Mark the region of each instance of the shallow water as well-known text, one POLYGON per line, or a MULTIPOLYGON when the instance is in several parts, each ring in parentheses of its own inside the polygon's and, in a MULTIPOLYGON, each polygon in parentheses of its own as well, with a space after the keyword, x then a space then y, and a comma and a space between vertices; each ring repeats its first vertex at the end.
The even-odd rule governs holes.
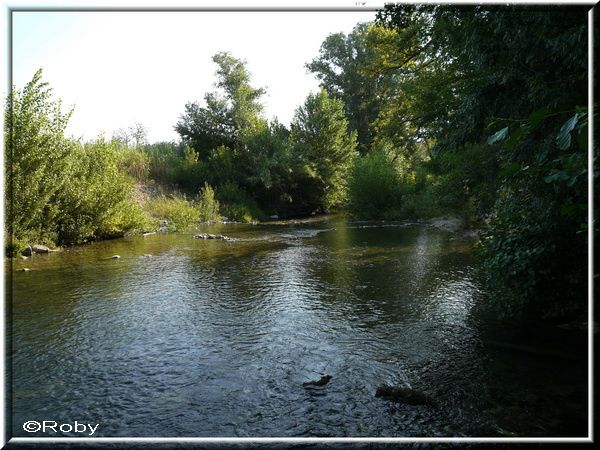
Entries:
MULTIPOLYGON (((220 233, 236 238, 235 242, 193 239, 192 234, 160 234, 101 242, 13 263, 12 351, 12 427, 14 436, 48 436, 41 433, 26 433, 22 427, 25 420, 100 423, 96 436, 478 436, 514 433, 523 436, 586 435, 585 339, 568 334, 547 342, 549 335, 526 337, 568 358, 539 354, 485 344, 498 333, 477 311, 486 296, 477 280, 477 263, 471 251, 472 243, 452 234, 419 225, 348 222, 336 218, 308 223, 269 225, 216 225, 199 228, 201 232, 220 233), (380 383, 420 389, 435 398, 437 406, 395 404, 373 396, 380 383), (326 386, 306 388, 302 384, 328 374, 333 378, 326 386)), ((512 331, 501 338, 510 341, 526 339, 512 331)))

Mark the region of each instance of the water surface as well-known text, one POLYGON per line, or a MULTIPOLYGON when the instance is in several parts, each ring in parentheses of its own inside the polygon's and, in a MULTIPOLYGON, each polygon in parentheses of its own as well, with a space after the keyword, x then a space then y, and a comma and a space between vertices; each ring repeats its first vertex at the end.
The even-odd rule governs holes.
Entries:
POLYGON ((557 338, 551 350, 568 354, 565 358, 511 350, 485 344, 498 336, 476 310, 487 299, 477 279, 477 263, 467 239, 421 225, 347 222, 340 218, 306 223, 270 225, 213 225, 199 230, 236 237, 235 242, 193 239, 192 234, 161 234, 108 241, 69 249, 59 254, 37 255, 26 261, 15 261, 12 270, 12 399, 14 436, 33 436, 21 428, 26 420, 86 421, 100 424, 96 436, 477 436, 511 433, 528 436, 586 435, 585 353, 572 351, 575 344, 584 350, 585 341, 557 338), (375 389, 383 383, 420 389, 437 399, 438 407, 396 404, 374 397, 375 389), (301 384, 327 374, 333 377, 327 386, 306 388, 301 384))

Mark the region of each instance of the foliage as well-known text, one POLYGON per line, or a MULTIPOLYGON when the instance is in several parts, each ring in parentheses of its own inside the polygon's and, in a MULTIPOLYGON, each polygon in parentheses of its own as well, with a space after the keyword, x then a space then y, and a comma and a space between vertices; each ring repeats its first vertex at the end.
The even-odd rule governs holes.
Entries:
POLYGON ((126 173, 136 180, 142 182, 147 180, 150 172, 150 158, 147 153, 140 149, 132 147, 117 145, 117 163, 118 167, 121 171, 126 173))
POLYGON ((93 143, 74 146, 70 156, 72 164, 67 183, 56 195, 53 202, 60 208, 60 214, 56 219, 55 227, 57 234, 57 242, 63 244, 81 243, 90 240, 123 236, 124 232, 141 231, 150 226, 150 222, 141 207, 132 201, 133 182, 126 173, 119 169, 119 152, 111 145, 99 139, 93 143))
POLYGON ((325 89, 330 96, 341 99, 344 103, 345 113, 349 123, 349 128, 356 131, 360 152, 364 154, 370 150, 374 137, 374 132, 372 124, 378 116, 385 102, 383 100, 396 85, 393 72, 382 72, 374 76, 368 70, 374 62, 376 55, 372 48, 367 44, 373 28, 384 28, 371 24, 362 23, 357 25, 349 35, 338 33, 329 35, 321 45, 319 55, 305 66, 321 81, 321 87, 325 89))
POLYGON ((213 60, 218 66, 217 72, 218 80, 216 85, 223 90, 224 96, 216 92, 207 93, 204 98, 206 107, 195 102, 186 104, 184 113, 175 127, 184 142, 188 144, 198 153, 201 160, 206 159, 213 150, 221 146, 233 148, 239 145, 247 135, 251 133, 263 123, 260 114, 262 107, 258 101, 264 93, 264 89, 255 89, 250 84, 250 74, 245 66, 245 62, 234 57, 228 53, 222 52, 213 56, 213 60))
POLYGON ((381 218, 386 211, 400 207, 402 198, 402 185, 399 171, 390 160, 386 154, 380 151, 374 151, 363 157, 356 160, 350 177, 348 209, 353 215, 362 219, 372 219, 381 218))
POLYGON ((152 198, 146 203, 145 208, 155 219, 168 221, 168 228, 173 231, 181 231, 189 228, 201 220, 201 212, 192 201, 187 200, 185 197, 177 195, 168 196, 163 194, 152 198))
POLYGON ((141 210, 130 200, 131 180, 118 169, 118 154, 112 146, 100 140, 89 146, 83 146, 64 137, 64 133, 70 114, 61 112, 61 102, 53 99, 47 83, 41 81, 41 71, 38 71, 30 82, 21 91, 14 89, 8 100, 5 119, 5 138, 8 151, 6 174, 9 211, 7 227, 12 240, 7 249, 9 253, 17 252, 28 244, 42 243, 63 245, 83 242, 93 239, 111 237, 141 229, 147 224, 147 219, 141 210))
POLYGON ((357 155, 356 146, 356 132, 348 132, 348 122, 344 115, 344 106, 341 100, 330 97, 324 89, 316 94, 310 94, 302 107, 298 108, 292 125, 292 139, 302 160, 302 188, 307 203, 326 210, 342 205, 346 199, 346 182, 354 160, 357 155))
MULTIPOLYGON (((581 313, 585 307, 585 233, 581 232, 586 218, 585 153, 588 149, 582 132, 585 113, 579 106, 586 103, 587 85, 586 7, 482 6, 389 5, 377 15, 379 23, 393 29, 400 38, 396 40, 374 40, 375 50, 382 55, 378 70, 392 70, 402 75, 400 94, 391 103, 394 109, 392 120, 411 123, 418 139, 427 144, 432 160, 429 165, 443 205, 455 208, 466 207, 474 217, 489 224, 482 248, 489 284, 498 288, 499 310, 507 314, 548 315, 581 313), (387 56, 398 55, 397 61, 386 64, 393 59, 387 56)), ((384 138, 385 131, 374 126, 384 138)))
POLYGON ((227 182, 218 190, 217 195, 222 203, 222 208, 223 213, 229 220, 248 223, 257 221, 264 220, 265 216, 255 201, 245 191, 232 181, 227 182))
POLYGON ((201 221, 216 221, 220 219, 219 210, 219 203, 216 199, 214 189, 207 183, 205 183, 199 194, 199 200, 198 204, 199 216, 201 221))

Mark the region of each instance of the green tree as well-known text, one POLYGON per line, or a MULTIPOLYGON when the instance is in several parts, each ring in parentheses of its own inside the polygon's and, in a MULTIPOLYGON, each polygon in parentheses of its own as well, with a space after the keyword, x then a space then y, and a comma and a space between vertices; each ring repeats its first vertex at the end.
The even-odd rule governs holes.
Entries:
POLYGON ((66 139, 63 135, 72 111, 62 112, 60 101, 54 100, 49 85, 41 80, 42 74, 41 68, 35 74, 32 80, 21 90, 14 89, 8 98, 5 116, 5 147, 7 151, 6 167, 8 218, 7 226, 9 234, 14 240, 15 247, 21 247, 27 243, 54 240, 56 236, 54 225, 60 212, 58 206, 52 200, 69 182, 68 176, 73 162, 70 157, 74 144, 66 139))
POLYGON ((376 56, 372 46, 368 45, 370 31, 374 24, 360 23, 348 35, 337 33, 329 35, 321 45, 319 55, 305 66, 319 79, 322 88, 326 89, 329 95, 343 100, 345 107, 345 113, 349 121, 349 127, 357 132, 360 153, 366 153, 370 148, 374 137, 374 133, 371 125, 379 115, 382 106, 390 91, 395 88, 395 73, 382 71, 374 74, 369 69, 374 63, 376 56))
POLYGON ((7 251, 13 254, 29 244, 41 243, 72 244, 92 239, 119 236, 131 231, 140 230, 149 224, 143 211, 131 200, 132 179, 119 166, 121 158, 115 146, 100 140, 86 146, 65 138, 64 133, 71 112, 62 113, 60 100, 53 100, 48 84, 41 81, 41 69, 22 90, 14 89, 8 99, 5 118, 7 200, 9 211, 6 225, 10 239, 7 251))
POLYGON ((498 288, 499 305, 505 312, 552 315, 581 312, 585 306, 586 267, 583 263, 586 246, 585 233, 581 232, 586 218, 585 153, 587 145, 582 137, 584 109, 587 99, 587 8, 575 6, 538 7, 534 6, 476 6, 390 5, 378 14, 378 21, 395 30, 399 36, 414 35, 415 58, 406 60, 404 50, 390 50, 399 55, 397 64, 390 64, 389 70, 408 74, 400 92, 407 92, 407 101, 399 103, 397 119, 411 121, 430 145, 431 165, 442 180, 441 191, 457 191, 455 198, 471 199, 476 206, 474 214, 489 223, 482 244, 489 282, 498 288), (443 89, 429 89, 440 82, 444 80, 443 89))
POLYGON ((302 166, 301 182, 305 202, 309 205, 327 210, 340 206, 346 201, 347 187, 347 178, 357 153, 356 131, 348 131, 348 121, 344 114, 344 106, 342 100, 330 97, 324 89, 316 94, 310 94, 302 107, 298 108, 292 124, 291 138, 302 161, 302 166))
POLYGON ((192 146, 199 154, 201 160, 206 159, 214 149, 220 146, 235 148, 243 147, 245 139, 264 125, 264 120, 260 116, 262 106, 259 101, 264 92, 262 88, 255 89, 250 85, 251 77, 246 67, 246 62, 236 58, 224 51, 213 56, 213 60, 217 65, 217 79, 216 86, 222 90, 222 95, 216 92, 207 93, 204 98, 206 107, 194 102, 186 104, 184 113, 175 127, 184 142, 192 146))

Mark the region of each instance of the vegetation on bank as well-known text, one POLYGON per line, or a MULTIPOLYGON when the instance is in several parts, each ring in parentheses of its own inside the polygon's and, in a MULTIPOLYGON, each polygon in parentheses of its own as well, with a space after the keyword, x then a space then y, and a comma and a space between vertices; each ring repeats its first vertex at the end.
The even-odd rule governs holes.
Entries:
POLYGON ((205 94, 204 101, 187 103, 175 127, 181 139, 175 143, 148 143, 141 124, 117 132, 109 142, 101 138, 87 144, 64 137, 64 132, 70 113, 63 112, 38 73, 22 91, 14 90, 7 103, 6 121, 8 232, 9 253, 14 254, 30 243, 73 244, 158 228, 160 220, 167 220, 169 229, 181 230, 203 221, 226 219, 245 222, 339 210, 358 218, 393 220, 455 214, 482 229, 479 246, 489 286, 497 290, 499 312, 510 315, 561 316, 581 314, 585 309, 587 232, 587 11, 585 7, 391 5, 379 12, 375 23, 358 24, 350 34, 334 33, 323 42, 319 54, 305 66, 321 83, 321 91, 309 95, 289 126, 264 118, 260 101, 266 90, 253 86, 245 62, 227 53, 216 53, 216 90, 205 94), (151 182, 170 189, 143 201, 134 201, 133 188, 151 182))

